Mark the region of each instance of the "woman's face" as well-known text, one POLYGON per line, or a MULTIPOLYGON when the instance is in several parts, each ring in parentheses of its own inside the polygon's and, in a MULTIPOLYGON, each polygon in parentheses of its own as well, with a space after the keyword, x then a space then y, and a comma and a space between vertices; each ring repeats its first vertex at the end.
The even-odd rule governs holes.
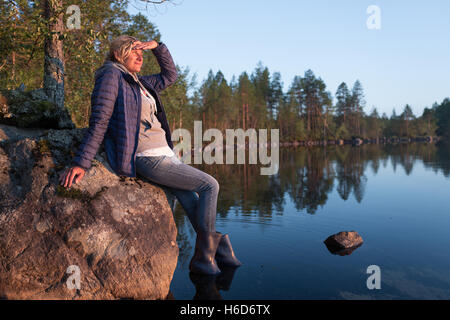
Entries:
POLYGON ((143 62, 143 50, 141 49, 139 50, 132 50, 131 53, 124 62, 125 67, 132 73, 134 72, 137 73, 139 72, 142 66, 143 62))

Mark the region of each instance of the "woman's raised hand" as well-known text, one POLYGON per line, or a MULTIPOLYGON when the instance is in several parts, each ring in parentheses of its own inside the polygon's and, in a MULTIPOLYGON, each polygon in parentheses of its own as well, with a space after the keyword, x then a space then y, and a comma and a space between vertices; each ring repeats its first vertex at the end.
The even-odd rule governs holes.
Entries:
POLYGON ((69 187, 70 188, 73 182, 74 184, 78 183, 84 176, 86 171, 83 168, 76 166, 70 168, 66 168, 64 172, 61 175, 59 179, 60 184, 64 186, 65 188, 69 187))
POLYGON ((144 50, 153 49, 157 47, 158 45, 158 43, 154 40, 153 40, 145 42, 137 41, 133 43, 133 50, 144 50))

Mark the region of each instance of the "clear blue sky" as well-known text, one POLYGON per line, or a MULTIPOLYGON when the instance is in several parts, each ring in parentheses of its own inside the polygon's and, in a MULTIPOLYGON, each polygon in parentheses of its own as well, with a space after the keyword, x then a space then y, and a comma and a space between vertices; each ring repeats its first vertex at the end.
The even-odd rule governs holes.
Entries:
POLYGON ((271 0, 175 0, 178 5, 164 4, 157 7, 150 5, 146 10, 142 1, 130 0, 129 12, 135 15, 138 11, 133 6, 139 6, 141 13, 157 26, 176 63, 183 67, 189 66, 191 74, 196 73, 198 82, 202 82, 211 68, 214 73, 221 70, 229 82, 234 74, 237 78, 244 70, 251 74, 260 60, 272 72, 280 71, 286 92, 295 74, 303 76, 308 68, 324 80, 333 97, 339 84, 344 81, 351 87, 357 78, 363 86, 367 103, 365 110, 368 114, 375 105, 381 115, 384 111, 390 116, 394 107, 398 115, 408 102, 416 115, 421 115, 423 108, 450 96, 450 0, 411 1, 403 0, 271 0), (370 15, 366 11, 370 5, 377 5, 381 11, 381 30, 369 30, 365 24, 370 15))

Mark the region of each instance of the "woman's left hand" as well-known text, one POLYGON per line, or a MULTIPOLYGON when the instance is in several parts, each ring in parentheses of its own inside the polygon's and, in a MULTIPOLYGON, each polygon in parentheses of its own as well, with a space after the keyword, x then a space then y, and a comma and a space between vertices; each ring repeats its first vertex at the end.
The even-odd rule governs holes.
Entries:
POLYGON ((158 45, 158 43, 154 40, 153 40, 145 42, 137 41, 133 43, 133 50, 144 50, 153 49, 157 47, 158 45))

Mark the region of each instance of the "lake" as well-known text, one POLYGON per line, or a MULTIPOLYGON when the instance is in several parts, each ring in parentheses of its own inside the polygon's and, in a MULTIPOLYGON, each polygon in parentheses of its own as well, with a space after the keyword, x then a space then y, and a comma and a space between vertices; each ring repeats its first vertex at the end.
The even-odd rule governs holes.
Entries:
POLYGON ((268 176, 260 175, 259 165, 193 165, 215 177, 220 182, 216 229, 223 233, 229 233, 236 255, 244 264, 239 268, 225 270, 219 277, 204 277, 189 274, 189 264, 195 244, 195 233, 181 206, 177 204, 174 214, 179 233, 177 239, 180 250, 178 262, 171 285, 171 292, 175 299, 426 299, 450 299, 450 147, 431 143, 409 143, 411 144, 280 148, 280 168, 276 175, 268 176), (357 231, 365 242, 350 254, 343 256, 331 253, 322 241, 339 231, 357 231), (380 289, 368 289, 368 279, 373 275, 368 266, 379 266, 380 289))

